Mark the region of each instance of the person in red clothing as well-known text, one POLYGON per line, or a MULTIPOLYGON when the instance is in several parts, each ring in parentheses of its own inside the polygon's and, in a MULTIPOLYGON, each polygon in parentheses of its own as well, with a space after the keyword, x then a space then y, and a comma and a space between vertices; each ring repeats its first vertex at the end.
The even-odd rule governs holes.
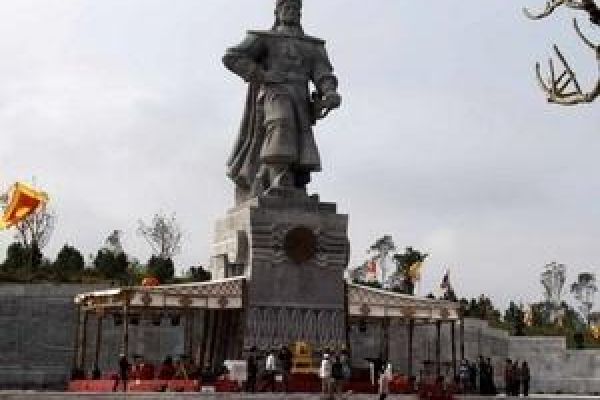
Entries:
POLYGON ((143 359, 142 360, 140 366, 140 374, 139 378, 143 380, 153 380, 154 378, 154 365, 150 363, 143 359))

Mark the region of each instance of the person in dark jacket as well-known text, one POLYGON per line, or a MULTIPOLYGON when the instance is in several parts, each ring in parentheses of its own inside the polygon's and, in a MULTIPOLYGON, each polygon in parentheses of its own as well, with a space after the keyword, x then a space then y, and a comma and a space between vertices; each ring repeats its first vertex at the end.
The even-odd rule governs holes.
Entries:
POLYGON ((282 380, 284 392, 288 393, 289 384, 289 380, 291 372, 292 364, 292 354, 288 347, 284 345, 280 350, 278 356, 281 368, 282 376, 282 380))
POLYGON ((127 383, 128 381, 130 364, 125 354, 121 354, 119 358, 119 380, 122 382, 123 386, 123 391, 126 392, 127 390, 127 383))
POLYGON ((514 396, 518 397, 519 396, 520 386, 520 371, 517 359, 511 366, 511 374, 513 381, 511 387, 512 385, 512 391, 511 395, 514 396))
POLYGON ((337 394, 341 393, 344 380, 344 366, 339 355, 336 355, 333 362, 332 367, 332 372, 331 377, 333 380, 333 392, 337 394))
POLYGON ((513 387, 512 363, 512 360, 507 358, 506 361, 504 369, 505 390, 506 396, 510 396, 511 395, 513 391, 512 387, 513 387))
POLYGON ((247 358, 247 375, 246 386, 245 390, 252 393, 256 391, 256 383, 257 379, 258 371, 257 349, 253 346, 250 350, 250 352, 247 358))
POLYGON ((521 383, 523 387, 523 395, 527 397, 529 395, 530 375, 530 370, 526 361, 523 361, 520 371, 521 383))

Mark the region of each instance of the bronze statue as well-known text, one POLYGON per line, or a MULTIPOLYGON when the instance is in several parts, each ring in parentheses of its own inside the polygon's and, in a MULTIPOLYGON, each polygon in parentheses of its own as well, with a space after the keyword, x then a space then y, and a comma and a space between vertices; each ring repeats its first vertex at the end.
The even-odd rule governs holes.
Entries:
POLYGON ((310 173, 321 170, 321 163, 312 128, 317 120, 323 118, 332 110, 340 106, 341 98, 337 91, 338 82, 327 54, 324 41, 304 34, 300 23, 302 5, 301 0, 276 0, 275 23, 270 31, 249 31, 243 42, 227 50, 223 60, 226 67, 247 82, 249 86, 246 104, 238 137, 228 162, 228 175, 236 184, 236 195, 238 202, 259 195, 272 188, 293 189, 303 189, 310 180, 310 173), (315 91, 311 94, 309 85, 312 81, 315 91))

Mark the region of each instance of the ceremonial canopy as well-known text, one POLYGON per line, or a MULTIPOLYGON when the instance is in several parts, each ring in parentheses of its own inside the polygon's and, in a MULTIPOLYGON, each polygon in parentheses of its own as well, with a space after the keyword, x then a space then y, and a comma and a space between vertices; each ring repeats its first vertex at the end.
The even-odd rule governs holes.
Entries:
POLYGON ((431 323, 437 321, 455 321, 460 319, 459 304, 454 302, 443 300, 432 299, 391 292, 386 290, 378 289, 352 283, 348 283, 347 302, 348 300, 348 313, 350 317, 364 317, 379 318, 390 317, 413 320, 416 322, 431 323))
POLYGON ((243 305, 243 296, 245 277, 236 277, 207 282, 146 287, 140 286, 119 288, 90 292, 77 295, 74 302, 86 310, 95 310, 121 308, 126 306, 130 308, 172 308, 211 309, 241 309, 243 305))

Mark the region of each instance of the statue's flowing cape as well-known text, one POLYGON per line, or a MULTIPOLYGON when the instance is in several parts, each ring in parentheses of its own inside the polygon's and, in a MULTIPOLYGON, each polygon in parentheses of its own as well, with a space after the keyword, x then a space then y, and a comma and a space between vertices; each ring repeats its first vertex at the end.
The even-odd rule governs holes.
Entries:
POLYGON ((260 84, 250 83, 248 89, 246 103, 237 139, 232 152, 227 163, 227 174, 236 184, 246 188, 250 188, 256 177, 259 163, 259 158, 262 145, 264 141, 265 133, 264 128, 257 118, 257 102, 260 84))

